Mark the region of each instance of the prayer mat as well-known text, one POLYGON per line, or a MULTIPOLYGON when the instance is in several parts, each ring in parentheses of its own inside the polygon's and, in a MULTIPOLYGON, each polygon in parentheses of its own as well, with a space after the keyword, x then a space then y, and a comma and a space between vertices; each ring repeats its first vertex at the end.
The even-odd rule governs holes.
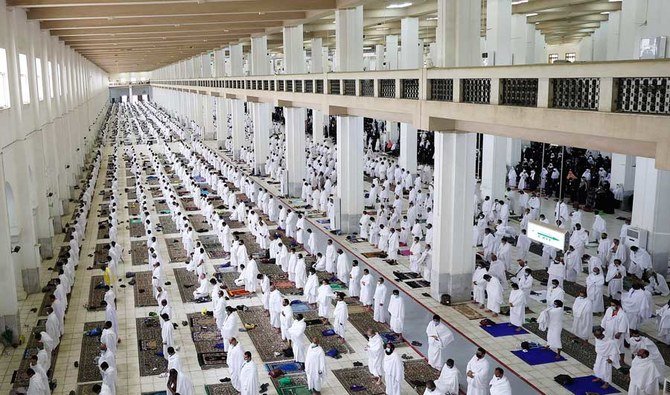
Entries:
POLYGON ((188 259, 188 255, 182 243, 181 238, 166 238, 165 240, 168 250, 168 254, 170 258, 170 262, 186 262, 188 259))
POLYGON ((169 215, 162 215, 164 216, 159 216, 159 220, 160 226, 164 235, 171 234, 178 234, 179 232, 176 225, 172 220, 171 216, 169 215))
POLYGON ((226 382, 228 383, 206 385, 205 388, 206 395, 238 395, 239 393, 233 386, 230 382, 226 382))
POLYGON ((126 186, 129 187, 135 187, 136 185, 136 178, 134 177, 128 177, 126 180, 126 186))
POLYGON ((351 346, 347 342, 342 343, 337 335, 329 336, 324 336, 323 331, 334 329, 331 324, 324 324, 322 325, 308 325, 305 331, 305 334, 309 340, 315 337, 320 338, 320 344, 325 351, 336 349, 341 354, 352 354, 355 352, 351 346))
POLYGON ((190 272, 185 268, 174 268, 173 270, 175 277, 176 282, 177 282, 182 301, 185 303, 192 303, 195 299, 193 293, 199 286, 199 282, 197 276, 194 272, 190 272))
POLYGON ((109 251, 110 245, 107 243, 100 243, 96 245, 94 255, 94 259, 92 267, 97 268, 101 268, 102 264, 107 262, 107 259, 109 255, 109 251))
POLYGON ((132 265, 135 266, 144 265, 148 265, 148 259, 149 259, 147 246, 146 241, 131 241, 131 255, 132 265))
MULTIPOLYGON (((372 311, 365 311, 367 312, 349 314, 349 321, 355 329, 365 337, 368 329, 373 329, 380 334, 387 334, 392 333, 389 324, 374 321, 372 311)), ((397 347, 405 346, 407 344, 401 339, 397 337, 392 342, 397 347)))
POLYGON ((543 245, 539 243, 531 242, 531 247, 530 245, 529 251, 534 254, 540 256, 542 256, 542 253, 543 245))
POLYGON ((354 237, 348 236, 347 239, 350 243, 358 243, 367 242, 367 239, 356 237, 354 237))
POLYGON ((260 358, 263 362, 271 362, 284 360, 287 358, 283 355, 282 351, 288 347, 288 344, 283 342, 280 335, 270 326, 270 321, 262 307, 263 306, 254 306, 245 311, 238 311, 242 324, 253 324, 258 325, 247 332, 257 351, 260 358), (273 355, 276 352, 281 353, 277 356, 273 355))
POLYGON ((135 307, 158 306, 153 294, 152 279, 152 272, 148 271, 143 271, 139 272, 135 272, 135 283, 134 287, 135 307))
POLYGON ((578 377, 574 378, 574 381, 570 384, 562 385, 565 389, 576 395, 587 395, 600 394, 600 395, 621 393, 615 388, 610 385, 606 390, 600 387, 604 384, 601 382, 593 382, 596 376, 590 375, 591 376, 578 377))
MULTIPOLYGON (((20 360, 18 369, 13 373, 12 380, 13 388, 27 387, 29 383, 29 378, 27 375, 26 371, 30 366, 30 357, 37 354, 39 350, 34 334, 39 331, 46 331, 46 319, 39 319, 36 325, 29 333, 28 341, 25 349, 22 354, 22 359, 20 360)), ((60 347, 56 347, 52 354, 51 368, 51 373, 48 378, 52 378, 56 362, 60 347)))
POLYGON ((224 251, 223 246, 219 242, 217 235, 201 235, 197 237, 201 242, 210 259, 223 259, 230 255, 224 251))
POLYGON ((163 191, 159 188, 150 188, 149 191, 153 199, 158 199, 163 197, 163 191))
POLYGON ((478 310, 474 308, 467 304, 459 304, 461 305, 456 305, 452 306, 452 308, 463 315, 470 320, 472 320, 483 319, 484 317, 478 310))
MULTIPOLYGON (((112 196, 112 191, 110 190, 104 190, 99 193, 99 194, 101 197, 101 202, 109 202, 112 196)), ((110 186, 111 188, 111 185, 110 186)))
POLYGON ((137 200, 137 194, 135 190, 128 190, 128 192, 126 192, 128 200, 137 200))
POLYGON ((90 285, 88 301, 87 306, 88 311, 102 311, 106 308, 101 304, 104 300, 104 296, 106 291, 103 287, 99 287, 100 283, 104 285, 104 280, 102 275, 93 275, 90 280, 90 285))
POLYGON ((77 395, 96 395, 93 391, 93 386, 96 384, 101 384, 101 382, 96 382, 92 383, 80 384, 77 387, 77 395))
MULTIPOLYGON (((580 341, 574 341, 571 333, 564 329, 561 334, 562 349, 562 353, 566 354, 570 356, 586 366, 590 369, 594 366, 596 357, 595 346, 592 344, 585 344, 580 341)), ((623 388, 627 388, 629 383, 628 376, 617 369, 612 369, 612 382, 616 385, 623 388)), ((523 325, 525 329, 545 340, 546 340, 546 331, 540 331, 538 323, 527 323, 523 325)))
POLYGON ((262 264, 258 265, 259 271, 259 273, 267 275, 273 279, 276 277, 274 276, 279 276, 286 275, 288 278, 288 274, 283 272, 280 266, 274 263, 268 263, 266 264, 262 264))
POLYGON ((140 204, 137 202, 128 202, 128 209, 129 215, 130 217, 134 217, 139 216, 140 210, 140 204))
POLYGON ((99 216, 101 217, 105 217, 109 215, 109 204, 105 203, 101 203, 99 206, 99 216))
POLYGON ((231 292, 244 290, 244 286, 239 286, 235 284, 235 280, 239 277, 239 273, 234 271, 232 272, 226 272, 222 273, 218 276, 221 282, 226 285, 228 289, 228 293, 232 296, 231 292))
POLYGON ((418 394, 423 394, 425 390, 425 383, 430 380, 436 381, 440 375, 440 371, 433 368, 423 359, 418 359, 404 362, 405 379, 410 385, 410 386, 416 390, 418 394))
POLYGON ((177 188, 175 188, 175 193, 176 191, 177 196, 184 196, 189 194, 190 193, 185 187, 181 186, 177 188))
POLYGON ((278 378, 270 378, 277 391, 278 395, 311 395, 312 393, 307 386, 307 379, 305 373, 297 373, 293 374, 286 374, 278 378), (279 382, 280 379, 290 379, 290 382, 286 383, 279 382))
POLYGON ((191 333, 195 346, 199 364, 203 369, 227 367, 226 362, 226 354, 223 350, 223 341, 220 331, 216 325, 214 316, 203 315, 200 313, 192 313, 187 315, 191 333))
POLYGON ((385 395, 385 387, 383 383, 377 384, 376 379, 370 374, 367 366, 363 367, 358 367, 342 369, 332 370, 333 375, 337 378, 349 395, 385 395), (361 388, 359 390, 354 388, 361 388))
POLYGON ((64 243, 69 243, 70 240, 73 232, 74 232, 74 228, 72 227, 68 227, 67 228, 68 224, 66 224, 67 229, 66 229, 63 240, 64 243))
POLYGON ((107 221, 103 221, 98 224, 97 240, 98 239, 109 239, 110 235, 110 226, 108 222, 107 221))
POLYGON ((292 248, 296 248, 297 253, 298 252, 302 251, 305 249, 301 245, 297 243, 296 239, 289 237, 286 235, 286 231, 280 229, 276 229, 270 232, 277 234, 279 235, 282 241, 282 244, 286 245, 289 250, 292 248))
POLYGON ((198 214, 191 214, 193 215, 188 215, 189 220, 191 223, 195 232, 202 233, 209 231, 211 228, 208 223, 204 215, 198 214))
POLYGON ((229 293, 230 298, 235 298, 248 297, 252 295, 251 293, 243 289, 239 289, 235 290, 228 290, 228 295, 229 293))
POLYGON ((519 328, 514 326, 508 323, 497 323, 497 324, 485 326, 480 326, 481 330, 482 329, 494 337, 512 336, 521 335, 527 334, 528 332, 522 328, 520 328, 521 330, 517 331, 519 328))
POLYGON ((537 348, 532 348, 527 351, 523 350, 516 350, 511 352, 529 365, 533 366, 538 365, 559 362, 567 360, 561 356, 556 359, 557 355, 553 350, 542 347, 535 347, 537 348))
POLYGON ((162 345, 161 328, 158 317, 150 317, 148 318, 136 318, 136 325, 138 344, 138 351, 140 376, 151 376, 160 374, 166 372, 167 368, 167 361, 162 355, 162 345))
POLYGON ((162 200, 154 200, 153 204, 155 209, 158 213, 169 213, 171 210, 169 206, 165 200, 161 199, 162 200))
POLYGON ((230 213, 223 213, 225 214, 221 214, 221 216, 224 222, 228 225, 230 229, 236 229, 243 228, 245 227, 244 223, 236 220, 232 220, 230 216, 230 213))
POLYGON ((410 250, 408 249, 401 250, 403 249, 399 250, 400 255, 403 256, 410 256, 411 254, 410 250))
POLYGON ((183 207, 185 211, 197 211, 199 210, 197 206, 195 204, 193 198, 182 198, 181 201, 183 207))
POLYGON ((54 294, 55 287, 51 286, 44 287, 48 290, 44 293, 44 294, 42 302, 38 311, 38 317, 45 317, 49 314, 46 313, 46 307, 50 306, 51 302, 50 300, 50 296, 54 294))
POLYGON ((151 175, 149 176, 147 176, 146 181, 147 184, 153 186, 155 186, 159 184, 159 180, 158 177, 151 175))
POLYGON ((287 361, 282 361, 266 363, 265 366, 266 370, 269 372, 276 369, 280 369, 284 372, 288 374, 299 372, 304 372, 304 368, 303 368, 302 364, 295 362, 292 360, 285 360, 287 361))
POLYGON ((146 235, 146 231, 144 225, 141 220, 140 218, 130 218, 129 223, 130 237, 134 238, 138 238, 145 237, 146 235))
POLYGON ((430 282, 423 280, 418 280, 414 281, 408 281, 404 283, 414 289, 418 288, 429 287, 430 287, 430 282))
POLYGON ((100 335, 88 336, 87 332, 96 328, 102 329, 104 322, 103 321, 85 323, 83 329, 81 353, 80 354, 78 372, 78 377, 77 381, 82 383, 100 381, 102 380, 98 366, 96 357, 99 356, 100 335))
POLYGON ((365 252, 361 254, 367 258, 386 258, 387 256, 386 252, 380 251, 376 251, 372 252, 365 252))

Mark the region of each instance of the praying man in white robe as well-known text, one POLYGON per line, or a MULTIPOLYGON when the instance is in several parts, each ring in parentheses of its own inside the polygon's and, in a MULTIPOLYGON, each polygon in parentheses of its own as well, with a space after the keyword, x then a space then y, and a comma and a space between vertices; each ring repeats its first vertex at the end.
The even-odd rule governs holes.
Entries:
POLYGON ((434 315, 432 320, 427 324, 426 333, 428 340, 428 361, 429 365, 436 369, 441 369, 443 366, 443 351, 448 345, 454 341, 454 336, 451 330, 441 320, 440 315, 434 315))
POLYGON ((444 365, 442 366, 439 378, 435 382, 438 391, 443 394, 459 394, 459 379, 460 371, 455 366, 454 359, 448 359, 444 365))
POLYGON ((240 377, 241 369, 245 362, 244 355, 244 350, 243 346, 239 343, 235 337, 233 337, 229 340, 229 344, 230 344, 226 358, 226 363, 229 367, 231 378, 231 383, 237 391, 241 391, 241 386, 240 377))
POLYGON ((325 318, 329 318, 332 305, 332 301, 335 295, 327 280, 323 280, 317 291, 317 298, 318 312, 319 316, 325 318))
POLYGON ((477 349, 476 354, 471 358, 466 367, 467 387, 467 395, 488 395, 489 385, 489 378, 490 365, 488 361, 485 357, 487 352, 481 347, 477 349))
POLYGON ((307 388, 314 393, 320 393, 326 372, 325 359, 325 353, 322 347, 320 346, 318 337, 314 337, 306 353, 304 370, 307 378, 307 388))
POLYGON ((345 294, 340 291, 337 295, 337 300, 335 308, 333 314, 333 328, 336 334, 340 337, 342 341, 345 339, 345 335, 346 323, 349 317, 348 310, 348 306, 344 300, 345 294))
POLYGON ((247 351, 244 354, 244 363, 240 370, 240 388, 241 395, 259 395, 259 384, 257 367, 255 363, 251 360, 251 352, 247 351))
POLYGON ((620 367, 619 360, 619 349, 616 340, 607 338, 601 330, 597 330, 594 332, 595 340, 596 359, 593 370, 596 377, 595 381, 603 382, 601 388, 607 389, 612 381, 612 367, 618 368, 620 367))
POLYGON ((384 382, 386 390, 385 395, 400 395, 402 390, 402 384, 404 381, 404 364, 399 354, 395 352, 395 347, 393 343, 388 343, 385 348, 385 354, 383 363, 384 377, 384 382))
POLYGON ((637 353, 631 364, 630 373, 630 383, 628 389, 628 395, 657 395, 660 393, 659 386, 659 379, 662 375, 658 368, 651 359, 647 350, 641 348, 637 353))
POLYGON ((371 328, 367 330, 368 341, 365 349, 367 354, 368 364, 368 369, 371 375, 376 378, 378 383, 379 383, 383 374, 384 343, 381 335, 371 328))
POLYGON ((512 283, 512 290, 509 297, 508 301, 510 306, 510 324, 516 327, 517 332, 521 331, 521 328, 525 320, 526 297, 524 291, 520 289, 517 283, 512 283))
POLYGON ((588 341, 590 335, 593 327, 593 305, 591 300, 587 297, 583 290, 580 290, 578 296, 575 300, 572 308, 573 316, 573 321, 571 331, 574 335, 584 341, 588 341))
POLYGON ((373 298, 374 304, 373 319, 377 322, 386 322, 386 310, 385 305, 386 301, 387 289, 383 276, 378 279, 378 284, 375 290, 373 298))
POLYGON ((306 324, 302 314, 298 314, 292 325, 289 329, 288 333, 291 341, 291 345, 294 356, 295 362, 304 363, 305 361, 305 356, 306 352, 305 347, 305 337, 304 333, 306 328, 306 324))
POLYGON ((493 312, 493 316, 496 317, 500 312, 500 308, 503 301, 503 288, 501 284, 499 279, 488 274, 487 274, 482 277, 486 282, 486 293, 487 297, 486 304, 486 312, 493 312))
POLYGON ((404 329, 405 309, 404 300, 400 296, 398 290, 393 290, 392 295, 390 299, 388 307, 388 311, 390 315, 390 327, 393 332, 402 335, 404 329))
POLYGON ((508 379, 505 375, 504 377, 504 372, 502 368, 498 367, 494 369, 494 375, 489 383, 490 391, 490 395, 512 395, 511 386, 508 379))

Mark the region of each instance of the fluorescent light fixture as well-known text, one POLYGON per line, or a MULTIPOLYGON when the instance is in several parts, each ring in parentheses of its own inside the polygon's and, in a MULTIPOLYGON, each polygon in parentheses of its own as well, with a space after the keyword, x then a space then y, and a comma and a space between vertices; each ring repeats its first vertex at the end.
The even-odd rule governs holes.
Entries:
POLYGON ((609 11, 605 11, 600 13, 603 15, 608 15, 611 13, 609 11))
POLYGON ((427 21, 431 21, 439 19, 435 16, 434 17, 430 17, 426 18, 427 21))
POLYGON ((412 5, 414 3, 408 2, 405 2, 401 3, 394 3, 390 4, 385 8, 390 9, 395 9, 406 8, 412 5))
POLYGON ((624 0, 609 0, 609 2, 621 2, 624 0))
POLYGON ((525 14, 526 18, 527 17, 537 16, 539 14, 537 13, 528 13, 530 14, 525 14))
POLYGON ((518 1, 514 1, 513 0, 512 5, 516 5, 526 3, 529 1, 527 0, 516 0, 518 1))

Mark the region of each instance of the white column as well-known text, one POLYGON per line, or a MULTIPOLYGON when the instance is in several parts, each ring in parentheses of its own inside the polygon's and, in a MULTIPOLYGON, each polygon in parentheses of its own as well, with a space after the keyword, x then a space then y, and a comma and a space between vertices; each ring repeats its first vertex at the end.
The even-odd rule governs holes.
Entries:
POLYGON ((285 131, 286 135, 286 164, 288 176, 288 184, 289 196, 300 196, 302 185, 306 170, 306 155, 305 151, 306 145, 306 133, 305 129, 306 109, 302 108, 285 107, 284 112, 286 127, 285 131))
POLYGON ((531 64, 535 63, 534 51, 535 47, 535 25, 527 23, 527 17, 522 14, 512 14, 511 37, 511 43, 513 56, 512 58, 513 64, 531 64))
POLYGON ((228 99, 221 97, 216 98, 217 114, 217 120, 216 139, 218 143, 219 147, 223 147, 227 138, 229 134, 228 127, 228 117, 229 113, 228 106, 228 99))
MULTIPOLYGON (((419 61, 419 51, 420 47, 419 36, 419 23, 418 18, 403 18, 401 21, 401 33, 402 53, 400 69, 415 69, 420 68, 419 61)), ((408 171, 414 175, 417 171, 417 129, 410 124, 404 123, 400 123, 400 148, 399 163, 400 167, 408 171)), ((397 35, 395 41, 397 46, 397 35)), ((397 56, 397 49, 395 52, 397 56)))
POLYGON ((633 192, 635 184, 637 184, 636 179, 636 156, 631 155, 612 153, 611 164, 611 172, 610 183, 612 188, 616 187, 619 183, 623 186, 625 198, 633 192))
POLYGON ((230 45, 230 69, 231 67, 230 76, 240 76, 244 75, 243 66, 243 45, 241 44, 230 45))
POLYGON ((334 70, 338 72, 349 71, 363 71, 363 7, 359 6, 351 9, 342 9, 336 10, 336 48, 334 70))
POLYGON ((240 149, 243 147, 245 138, 245 121, 244 102, 240 100, 234 99, 230 101, 232 120, 232 133, 233 153, 233 157, 236 161, 240 159, 240 149))
POLYGON ((251 46, 251 75, 261 76, 270 75, 270 67, 268 55, 267 44, 267 36, 262 36, 260 37, 252 37, 251 46))
POLYGON ((218 49, 220 50, 215 51, 215 77, 219 78, 225 76, 225 50, 223 49, 218 49))
POLYGON ((434 237, 431 280, 431 296, 440 301, 440 294, 450 294, 452 302, 462 302, 470 299, 472 273, 474 269, 474 252, 472 246, 472 224, 474 208, 473 196, 475 187, 474 175, 476 135, 471 133, 445 132, 435 132, 434 213, 434 237))
POLYGON ((311 54, 310 73, 315 74, 319 74, 324 72, 323 55, 322 38, 313 38, 311 41, 311 54))
POLYGON ((667 271, 670 248, 670 210, 668 210, 667 197, 670 193, 670 171, 660 170, 655 169, 655 159, 638 157, 636 161, 635 176, 635 189, 631 224, 648 231, 648 238, 646 248, 652 256, 654 270, 664 275, 667 271))
POLYGON ((253 127, 255 170, 257 175, 265 175, 265 166, 269 152, 269 143, 270 128, 272 116, 270 103, 249 103, 253 121, 253 127))
POLYGON ((200 95, 202 99, 203 105, 203 112, 202 116, 203 122, 203 138, 206 140, 211 140, 215 139, 215 135, 213 119, 212 97, 207 94, 205 95, 200 95))
POLYGON ((480 64, 480 46, 481 2, 469 0, 438 0, 437 12, 438 16, 438 25, 436 31, 436 42, 438 67, 473 66, 480 64))
POLYGON ((9 327, 14 332, 14 340, 17 340, 21 333, 20 317, 18 307, 18 298, 25 299, 23 294, 21 276, 20 270, 15 270, 17 266, 13 255, 10 251, 11 242, 10 235, 10 223, 7 208, 7 200, 4 173, 4 169, 2 156, 0 154, 0 197, 0 256, 4 257, 0 264, 0 268, 3 274, 0 278, 0 286, 3 291, 3 296, 0 300, 0 322, 3 323, 3 327, 9 327), (17 283, 19 286, 22 295, 17 295, 17 283))
POLYGON ((283 29, 284 57, 284 69, 286 74, 304 74, 306 71, 306 64, 303 45, 303 24, 297 26, 285 27, 283 29))
MULTIPOLYGON (((489 196, 495 199, 504 197, 505 188, 505 178, 507 171, 506 167, 508 156, 513 157, 517 156, 513 149, 517 149, 520 157, 520 144, 514 144, 511 138, 502 137, 484 134, 483 139, 482 170, 481 191, 483 196, 489 196)), ((512 39, 511 35, 512 11, 511 0, 490 0, 487 4, 487 36, 486 43, 489 57, 494 57, 496 65, 508 65, 512 63, 512 39)), ((492 99, 497 103, 497 97, 492 99)))
POLYGON ((386 68, 390 70, 394 70, 398 69, 398 54, 399 50, 398 45, 398 35, 390 35, 386 37, 386 68))
POLYGON ((385 49, 384 45, 379 44, 375 46, 375 66, 374 70, 383 70, 384 68, 384 53, 385 49))
POLYGON ((363 180, 364 148, 363 117, 337 116, 337 195, 340 210, 339 223, 331 224, 332 228, 339 229, 344 233, 358 232, 358 223, 364 207, 364 184, 363 180))
POLYGON ((313 143, 321 143, 325 141, 324 130, 325 120, 325 116, 322 110, 312 109, 312 116, 313 138, 313 143))

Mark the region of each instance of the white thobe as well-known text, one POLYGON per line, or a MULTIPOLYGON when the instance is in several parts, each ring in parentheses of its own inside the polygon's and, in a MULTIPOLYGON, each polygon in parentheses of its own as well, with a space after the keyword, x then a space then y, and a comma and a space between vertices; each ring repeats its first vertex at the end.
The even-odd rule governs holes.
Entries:
POLYGON ((375 321, 380 322, 386 322, 386 309, 383 307, 386 302, 387 287, 383 282, 382 284, 378 284, 375 290, 373 300, 374 298, 374 313, 373 317, 375 321))
POLYGON ((390 327, 392 331, 399 334, 403 333, 404 325, 405 310, 404 301, 399 295, 392 295, 390 299, 388 309, 390 316, 390 327))
POLYGON ((324 378, 326 372, 325 359, 325 354, 322 347, 315 344, 311 344, 307 351, 305 359, 305 372, 307 379, 307 388, 314 391, 321 391, 324 378))
POLYGON ((444 323, 440 322, 436 324, 432 319, 428 324, 426 329, 426 333, 428 340, 428 361, 429 365, 436 369, 441 369, 443 366, 442 350, 446 348, 447 345, 454 341, 454 336, 452 332, 444 323))
POLYGON ((473 373, 473 377, 467 377, 467 395, 487 395, 489 387, 487 379, 489 375, 490 365, 488 361, 484 358, 480 359, 479 360, 475 354, 469 361, 466 368, 466 373, 471 370, 473 373))
POLYGON ((386 390, 385 395, 401 395, 402 385, 404 378, 404 365, 400 356, 397 352, 394 352, 390 355, 385 355, 383 363, 384 375, 384 381, 386 390))

